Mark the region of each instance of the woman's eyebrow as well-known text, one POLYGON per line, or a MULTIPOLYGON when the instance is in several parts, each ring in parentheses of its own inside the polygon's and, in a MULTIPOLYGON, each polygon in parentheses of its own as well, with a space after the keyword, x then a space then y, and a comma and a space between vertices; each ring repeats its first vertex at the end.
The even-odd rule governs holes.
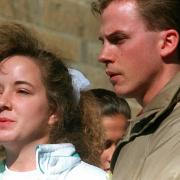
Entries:
POLYGON ((21 85, 22 84, 30 86, 33 88, 35 87, 29 82, 21 80, 19 80, 15 82, 15 85, 21 85))

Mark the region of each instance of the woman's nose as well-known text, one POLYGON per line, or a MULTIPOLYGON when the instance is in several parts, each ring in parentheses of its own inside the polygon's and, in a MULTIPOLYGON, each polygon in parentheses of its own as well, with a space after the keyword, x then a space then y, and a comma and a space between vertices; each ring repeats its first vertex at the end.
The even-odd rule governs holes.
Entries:
POLYGON ((110 163, 112 158, 112 157, 116 147, 113 143, 112 145, 109 149, 109 153, 108 158, 107 158, 110 163))
POLYGON ((11 109, 11 98, 9 94, 9 93, 4 92, 0 94, 0 111, 11 109))

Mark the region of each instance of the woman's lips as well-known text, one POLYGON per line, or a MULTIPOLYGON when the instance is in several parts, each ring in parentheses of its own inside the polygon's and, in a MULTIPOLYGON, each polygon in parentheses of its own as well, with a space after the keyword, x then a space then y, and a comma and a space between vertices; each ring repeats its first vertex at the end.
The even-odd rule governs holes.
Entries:
POLYGON ((111 170, 109 169, 111 168, 108 168, 104 169, 106 172, 111 170))
POLYGON ((0 117, 0 127, 7 127, 15 123, 15 121, 11 119, 3 117, 0 117))

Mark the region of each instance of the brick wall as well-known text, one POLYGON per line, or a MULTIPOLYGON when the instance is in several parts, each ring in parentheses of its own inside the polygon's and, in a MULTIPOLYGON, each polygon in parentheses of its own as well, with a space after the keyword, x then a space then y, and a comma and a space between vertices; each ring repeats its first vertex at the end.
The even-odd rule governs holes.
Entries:
MULTIPOLYGON (((14 20, 23 23, 37 31, 41 38, 45 41, 47 46, 58 51, 61 55, 67 59, 67 63, 72 66, 82 71, 90 80, 92 84, 92 87, 102 87, 112 89, 111 85, 107 78, 103 69, 103 65, 97 62, 97 56, 100 48, 100 44, 97 39, 98 35, 99 24, 98 19, 93 16, 90 10, 90 0, 0 0, 0 22, 10 20, 14 20)), ((130 104, 133 109, 133 115, 139 108, 133 100, 129 100, 130 104)))

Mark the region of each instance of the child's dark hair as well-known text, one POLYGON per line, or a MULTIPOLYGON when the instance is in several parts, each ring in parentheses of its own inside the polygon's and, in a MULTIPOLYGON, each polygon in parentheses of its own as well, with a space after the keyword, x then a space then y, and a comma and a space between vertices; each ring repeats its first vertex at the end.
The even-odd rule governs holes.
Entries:
POLYGON ((101 88, 97 89, 91 89, 91 91, 97 100, 101 107, 101 114, 104 115, 110 116, 112 115, 121 113, 122 114, 128 119, 132 118, 131 117, 131 110, 128 103, 127 102, 124 98, 119 97, 112 91, 106 89, 102 89, 101 88))

